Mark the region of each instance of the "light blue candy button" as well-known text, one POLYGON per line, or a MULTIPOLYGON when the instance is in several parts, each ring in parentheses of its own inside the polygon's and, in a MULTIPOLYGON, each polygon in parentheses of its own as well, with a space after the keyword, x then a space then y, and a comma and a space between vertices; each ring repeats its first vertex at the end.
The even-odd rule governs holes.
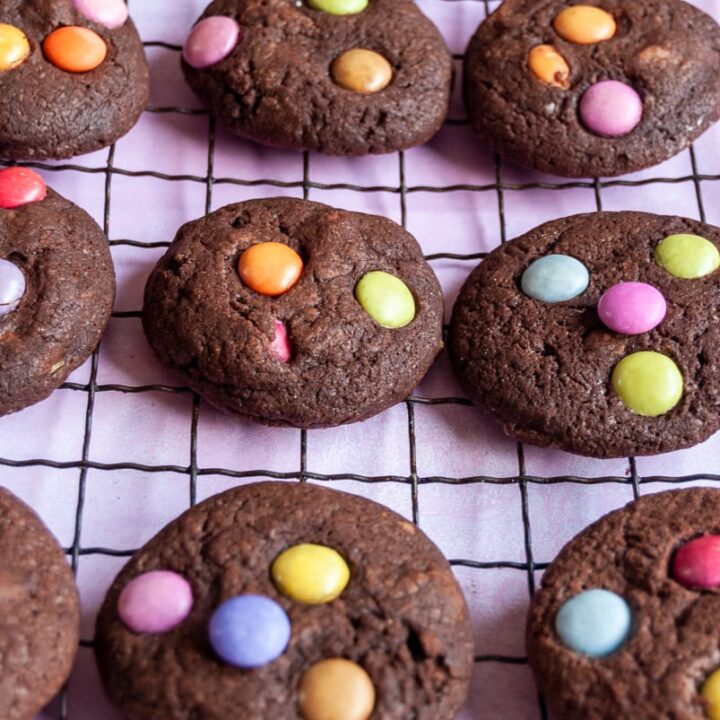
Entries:
POLYGON ((535 260, 524 272, 521 279, 521 288, 526 295, 546 303, 556 303, 566 301, 578 296, 587 289, 589 282, 589 274, 587 269, 580 261, 573 257, 561 254, 550 254, 535 260))
POLYGON ((565 603, 560 609, 556 617, 555 625, 556 631, 565 645, 574 651, 593 657, 601 657, 612 653, 619 649, 625 641, 631 629, 632 615, 629 605, 623 598, 613 592, 602 589, 591 589, 580 593, 565 603))

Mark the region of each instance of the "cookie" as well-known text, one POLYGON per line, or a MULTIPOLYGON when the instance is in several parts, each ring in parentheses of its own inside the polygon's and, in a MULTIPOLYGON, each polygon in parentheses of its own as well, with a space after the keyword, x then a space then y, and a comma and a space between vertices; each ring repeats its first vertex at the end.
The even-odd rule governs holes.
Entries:
POLYGON ((563 0, 507 0, 479 27, 466 52, 464 71, 464 96, 468 115, 477 134, 506 159, 552 174, 573 177, 617 176, 655 165, 682 151, 717 119, 720 107, 720 29, 712 18, 681 0, 590 0, 585 4, 563 0))
POLYGON ((60 546, 34 512, 4 488, 0 488, 0 603, 3 609, 0 624, 0 715, 4 720, 31 720, 61 688, 69 675, 78 648, 80 615, 78 596, 72 573, 60 546))
POLYGON ((427 371, 442 346, 443 302, 440 287, 414 238, 390 220, 291 198, 274 198, 233 204, 181 228, 171 247, 152 272, 146 286, 143 319, 145 333, 160 360, 179 374, 190 387, 221 409, 270 423, 303 427, 326 427, 365 419, 406 398, 427 371))
POLYGON ((98 150, 114 143, 134 126, 146 106, 149 94, 149 72, 142 45, 123 0, 0 0, 0 94, 3 99, 0 109, 0 158, 7 160, 34 160, 66 158, 98 150))
POLYGON ((40 175, 26 168, 10 168, 0 171, 0 415, 12 413, 43 399, 64 382, 68 375, 86 360, 96 346, 109 319, 114 297, 115 279, 107 239, 94 221, 82 210, 46 186, 40 175))
POLYGON ((633 212, 606 212, 573 216, 550 222, 496 249, 468 278, 453 309, 448 346, 454 367, 467 394, 501 421, 507 434, 522 441, 600 458, 653 454, 685 448, 705 440, 720 427, 720 319, 714 309, 720 302, 720 229, 690 219, 633 212))
POLYGON ((402 150, 428 141, 440 128, 448 112, 452 79, 452 58, 437 29, 410 0, 228 0, 214 0, 190 33, 183 49, 183 70, 189 85, 234 134, 275 147, 318 151, 334 155, 361 155, 402 150))
POLYGON ((543 575, 542 585, 535 596, 529 613, 527 636, 529 660, 538 684, 557 720, 612 720, 616 718, 698 720, 720 718, 718 635, 717 618, 720 612, 720 491, 707 487, 650 494, 600 519, 569 542, 543 575))
POLYGON ((453 720, 465 699, 473 664, 472 631, 465 602, 448 564, 436 547, 410 522, 374 502, 311 484, 266 482, 236 488, 205 501, 171 523, 134 556, 112 584, 98 617, 95 648, 100 671, 110 698, 129 716, 149 720, 244 717, 256 720, 318 720, 332 717, 347 720, 453 720))

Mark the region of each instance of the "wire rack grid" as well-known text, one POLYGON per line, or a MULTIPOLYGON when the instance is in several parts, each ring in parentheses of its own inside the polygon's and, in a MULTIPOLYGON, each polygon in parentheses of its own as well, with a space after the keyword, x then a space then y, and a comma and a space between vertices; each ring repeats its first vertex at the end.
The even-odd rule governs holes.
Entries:
MULTIPOLYGON (((299 156, 256 149, 256 165, 277 172, 247 177, 228 159, 242 141, 229 139, 208 113, 193 101, 165 103, 165 82, 182 82, 167 67, 178 67, 179 39, 202 9, 202 2, 190 2, 180 11, 168 0, 151 9, 135 0, 129 3, 145 39, 160 27, 163 39, 144 40, 157 82, 144 119, 146 140, 136 157, 118 146, 71 163, 27 163, 82 207, 92 203, 118 263, 141 269, 136 275, 120 272, 119 294, 108 334, 84 368, 76 371, 51 400, 23 413, 0 420, 0 480, 31 502, 64 542, 83 597, 83 637, 76 671, 60 697, 43 713, 43 718, 95 720, 117 717, 104 700, 92 662, 92 623, 105 589, 125 559, 168 520, 218 489, 259 479, 325 483, 377 499, 408 516, 436 540, 449 557, 471 605, 478 649, 472 693, 462 720, 548 717, 542 697, 536 694, 521 641, 526 604, 555 550, 585 523, 643 493, 676 484, 717 482, 717 441, 662 461, 587 461, 558 452, 537 450, 505 439, 453 384, 445 358, 404 405, 346 432, 267 429, 223 417, 170 378, 147 383, 103 381, 103 365, 110 381, 138 375, 137 366, 146 364, 161 375, 145 348, 139 327, 138 288, 172 236, 164 227, 148 232, 152 219, 135 205, 154 182, 184 190, 170 200, 186 221, 229 201, 283 193, 365 210, 376 200, 421 240, 451 302, 462 279, 494 246, 545 219, 578 210, 644 208, 649 202, 664 206, 680 195, 683 214, 706 220, 705 190, 720 200, 720 163, 712 154, 718 133, 662 167, 621 179, 566 181, 512 168, 487 152, 479 161, 483 168, 441 168, 448 147, 451 162, 473 141, 457 97, 445 130, 452 137, 431 142, 432 162, 413 149, 365 166, 359 160, 342 164, 304 152, 298 178, 287 179, 299 156), (169 135, 172 118, 189 118, 193 127, 194 172, 164 172, 148 153, 155 142, 169 135), (437 213, 453 222, 459 215, 493 217, 496 224, 481 227, 484 240, 471 237, 452 242, 464 232, 459 227, 447 242, 436 224, 431 238, 418 231, 428 216, 437 213), (135 461, 141 440, 131 431, 137 417, 142 433, 150 436, 145 461, 135 461), (67 417, 73 419, 58 433, 23 442, 37 427, 54 428, 67 417), (376 472, 352 472, 348 453, 360 454, 376 472), (381 182, 366 184, 336 180, 359 177, 367 167, 381 182), (92 541, 119 535, 137 541, 130 544, 92 541), (118 240, 116 225, 133 230, 118 240), (124 296, 123 277, 134 289, 124 296), (131 410, 116 409, 131 397, 131 410), (260 452, 271 462, 254 464, 260 452), (161 425, 170 413, 174 419, 170 427, 161 425)), ((420 0, 419 4, 449 37, 459 72, 468 33, 499 4, 491 0, 420 0)), ((180 156, 192 141, 181 133, 172 136, 172 147, 180 156)), ((695 1, 707 11, 720 16, 711 0, 695 1)))

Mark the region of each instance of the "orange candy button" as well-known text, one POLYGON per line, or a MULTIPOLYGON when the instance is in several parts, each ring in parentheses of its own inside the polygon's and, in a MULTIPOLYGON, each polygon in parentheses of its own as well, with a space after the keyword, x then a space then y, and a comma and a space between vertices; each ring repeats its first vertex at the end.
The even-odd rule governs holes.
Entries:
POLYGON ((238 272, 243 282, 253 290, 263 295, 275 297, 283 294, 293 287, 301 276, 303 268, 303 261, 296 251, 284 244, 275 242, 264 242, 252 246, 242 253, 238 265, 238 272))
POLYGON ((46 57, 52 64, 65 71, 75 73, 82 73, 90 71, 102 64, 107 54, 107 47, 105 41, 95 32, 87 28, 76 26, 68 26, 57 29, 47 36, 43 44, 43 49, 46 57))
POLYGON ((541 81, 549 85, 565 89, 569 88, 569 76, 570 72, 569 65, 560 53, 552 45, 540 45, 533 48, 529 55, 528 63, 531 70, 536 77, 541 81))
POLYGON ((0 71, 8 70, 17 67, 29 56, 31 48, 26 36, 19 28, 8 24, 0 23, 0 71))
POLYGON ((567 8, 558 14, 554 21, 554 28, 562 38, 570 42, 578 44, 592 44, 610 39, 615 35, 617 28, 614 17, 606 11, 597 7, 585 5, 576 5, 567 8))

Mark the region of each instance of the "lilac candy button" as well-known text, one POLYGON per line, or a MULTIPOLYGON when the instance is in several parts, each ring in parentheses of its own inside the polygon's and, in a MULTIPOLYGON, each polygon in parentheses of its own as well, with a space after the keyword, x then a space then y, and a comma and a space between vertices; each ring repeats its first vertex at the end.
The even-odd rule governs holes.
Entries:
POLYGON ((160 633, 167 632, 181 623, 190 613, 193 603, 192 590, 187 580, 175 572, 158 570, 145 573, 137 576, 126 585, 120 595, 118 603, 118 611, 121 621, 134 633, 160 633))
POLYGON ((207 68, 218 63, 230 55, 240 39, 240 28, 238 24, 233 18, 222 16, 212 16, 202 20, 194 26, 185 43, 183 50, 183 57, 188 64, 197 69, 207 68))
POLYGON ((128 8, 126 4, 123 0, 74 0, 74 5, 77 11, 83 15, 86 19, 111 29, 116 29, 122 26, 128 20, 128 8))
POLYGON ((609 80, 599 82, 589 88, 583 95, 580 101, 579 111, 582 122, 591 132, 604 137, 618 137, 630 133, 639 123, 642 117, 643 109, 642 99, 635 89, 628 85, 618 81, 609 80))
POLYGON ((7 315, 16 309, 25 292, 26 286, 25 276, 21 270, 13 263, 4 259, 0 259, 0 316, 7 315))
POLYGON ((598 306, 598 314, 603 323, 612 330, 621 334, 632 335, 648 332, 660 324, 665 316, 667 308, 665 299, 661 292, 651 285, 640 282, 624 282, 615 285, 608 289, 601 297, 598 306))

